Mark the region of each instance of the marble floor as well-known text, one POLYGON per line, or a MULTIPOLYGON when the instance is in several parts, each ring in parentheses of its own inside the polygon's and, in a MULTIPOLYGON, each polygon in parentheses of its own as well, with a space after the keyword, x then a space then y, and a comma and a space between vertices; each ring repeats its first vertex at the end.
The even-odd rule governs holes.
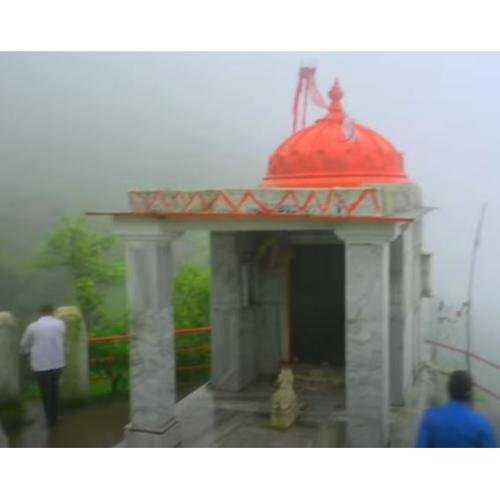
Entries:
POLYGON ((304 408, 295 424, 287 430, 277 430, 270 426, 271 397, 274 391, 273 380, 262 379, 246 389, 237 393, 217 391, 207 385, 201 387, 177 403, 177 416, 181 427, 182 447, 343 447, 345 442, 345 386, 343 368, 299 366, 294 368, 295 382, 295 390, 304 408))

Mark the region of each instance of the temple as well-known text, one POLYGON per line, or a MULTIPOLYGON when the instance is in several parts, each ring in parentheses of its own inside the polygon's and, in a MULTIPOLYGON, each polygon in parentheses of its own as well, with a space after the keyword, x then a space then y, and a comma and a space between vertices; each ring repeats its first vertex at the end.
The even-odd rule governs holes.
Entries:
MULTIPOLYGON (((188 191, 171 189, 129 190, 130 212, 112 213, 115 231, 126 241, 128 294, 131 323, 131 415, 125 438, 126 446, 177 446, 184 441, 185 430, 176 407, 174 333, 172 293, 173 283, 172 244, 184 231, 203 230, 210 233, 212 277, 212 375, 205 392, 217 395, 241 394, 263 381, 273 381, 284 365, 291 368, 295 374, 329 373, 336 389, 322 394, 323 400, 336 399, 336 408, 342 408, 348 447, 381 447, 390 445, 390 408, 405 406, 421 366, 422 304, 428 293, 429 256, 422 252, 422 219, 427 210, 422 206, 421 190, 406 174, 403 155, 382 135, 349 119, 343 109, 343 91, 337 81, 329 93, 330 107, 324 118, 290 136, 271 156, 266 174, 258 189, 188 191)), ((314 413, 317 399, 311 399, 303 414, 314 413)))

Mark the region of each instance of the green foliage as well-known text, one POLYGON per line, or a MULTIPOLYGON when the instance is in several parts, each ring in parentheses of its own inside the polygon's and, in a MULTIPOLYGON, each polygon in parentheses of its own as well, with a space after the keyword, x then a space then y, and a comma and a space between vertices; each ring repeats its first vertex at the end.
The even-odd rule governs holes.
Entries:
POLYGON ((190 264, 184 264, 176 275, 174 283, 174 306, 175 324, 177 329, 200 327, 210 325, 210 274, 209 270, 190 264))
POLYGON ((128 391, 129 353, 129 343, 124 341, 109 343, 90 345, 91 373, 92 378, 105 379, 109 382, 109 391, 114 395, 128 391))
MULTIPOLYGON (((174 306, 175 324, 177 329, 202 327, 210 325, 210 293, 211 283, 209 270, 186 262, 175 276, 174 287, 174 306)), ((197 365, 210 365, 210 333, 201 333, 194 335, 176 336, 177 362, 178 367, 197 365), (207 349, 207 351, 187 352, 178 352, 187 349, 207 349)), ((179 372, 177 378, 179 382, 203 382, 208 379, 209 369, 204 370, 188 371, 179 372)))
POLYGON ((103 305, 105 296, 103 292, 97 288, 97 284, 95 280, 91 278, 73 278, 73 285, 77 302, 86 320, 87 327, 91 330, 102 320, 103 313, 102 306, 103 305))
MULTIPOLYGON (((129 353, 129 343, 126 341, 97 344, 90 344, 89 355, 91 362, 90 369, 92 378, 98 377, 99 381, 95 383, 102 387, 103 383, 106 385, 106 380, 112 395, 116 395, 120 393, 126 393, 128 389, 129 353)), ((102 337, 124 335, 129 334, 129 326, 127 313, 123 312, 120 316, 111 318, 107 315, 105 315, 100 327, 95 329, 92 333, 92 337, 102 337)))
POLYGON ((48 235, 43 248, 37 260, 37 265, 44 270, 64 268, 70 273, 76 300, 86 321, 87 327, 91 330, 103 320, 103 306, 105 298, 103 288, 110 284, 123 275, 124 268, 123 264, 111 261, 109 255, 115 244, 115 238, 97 233, 90 228, 84 217, 72 218, 65 217, 57 227, 48 235))

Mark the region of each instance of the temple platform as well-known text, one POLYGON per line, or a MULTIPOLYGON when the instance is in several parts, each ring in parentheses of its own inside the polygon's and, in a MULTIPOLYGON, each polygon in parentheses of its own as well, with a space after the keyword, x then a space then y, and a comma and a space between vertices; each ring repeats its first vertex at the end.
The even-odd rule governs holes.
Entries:
POLYGON ((345 443, 345 398, 343 369, 302 366, 294 369, 295 383, 295 390, 300 401, 304 407, 295 423, 289 429, 283 430, 273 428, 270 424, 271 404, 272 395, 276 388, 271 380, 262 379, 241 392, 216 391, 208 384, 201 387, 176 404, 177 416, 181 425, 182 447, 343 447, 345 443))
MULTIPOLYGON (((346 424, 344 371, 340 369, 302 366, 294 369, 295 381, 295 390, 299 399, 305 406, 295 424, 287 430, 273 429, 270 424, 271 398, 275 388, 271 380, 261 380, 244 390, 236 393, 213 390, 208 384, 199 388, 177 403, 176 408, 182 434, 182 447, 233 447, 237 448, 252 447, 258 448, 281 447, 334 447, 342 448, 346 446, 346 424)), ((403 407, 392 407, 391 412, 391 447, 412 447, 422 413, 428 405, 431 381, 427 373, 423 372, 418 378, 407 404, 403 407)))

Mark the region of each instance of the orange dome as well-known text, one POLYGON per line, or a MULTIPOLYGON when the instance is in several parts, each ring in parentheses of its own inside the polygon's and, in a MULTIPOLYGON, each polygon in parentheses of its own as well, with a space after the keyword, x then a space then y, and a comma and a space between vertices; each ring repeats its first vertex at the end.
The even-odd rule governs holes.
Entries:
POLYGON ((328 95, 332 98, 329 115, 314 124, 294 134, 281 145, 270 159, 267 175, 262 183, 262 187, 323 188, 344 186, 352 187, 370 183, 380 184, 409 183, 409 179, 404 171, 403 156, 382 136, 369 128, 353 123, 344 113, 341 102, 343 93, 337 80, 328 95))

